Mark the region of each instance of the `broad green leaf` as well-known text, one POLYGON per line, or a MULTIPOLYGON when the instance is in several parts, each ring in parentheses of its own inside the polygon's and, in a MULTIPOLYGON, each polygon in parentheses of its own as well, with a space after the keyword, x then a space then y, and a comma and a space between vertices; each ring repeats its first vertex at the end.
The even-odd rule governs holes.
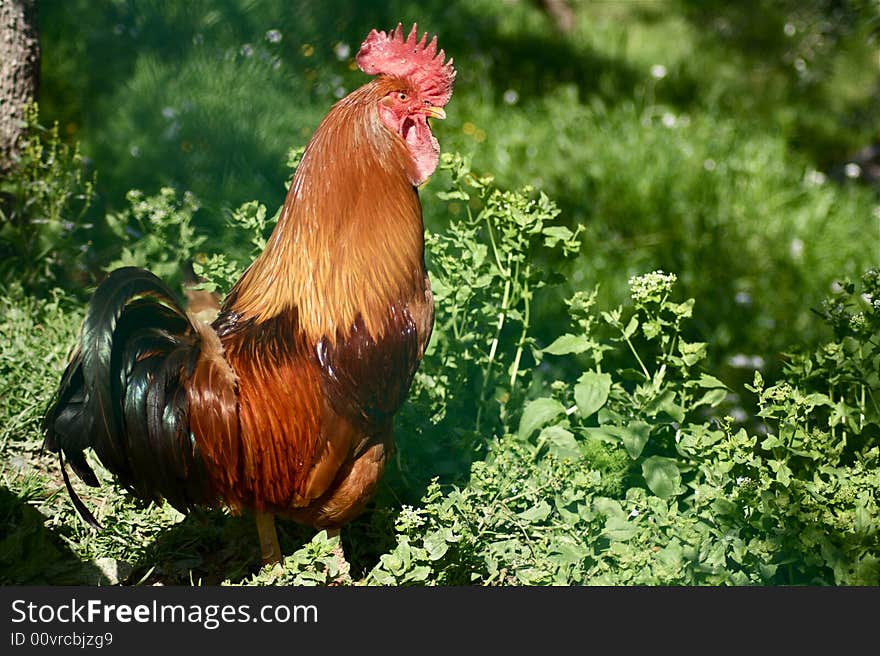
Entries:
POLYGON ((728 392, 726 388, 711 388, 693 405, 697 406, 702 405, 708 405, 711 407, 715 407, 726 399, 728 392))
POLYGON ((677 463, 674 459, 660 456, 651 456, 642 463, 642 472, 649 489, 660 498, 666 499, 673 495, 679 490, 681 482, 681 474, 677 463))
POLYGON ((669 567, 678 568, 682 566, 683 562, 683 551, 681 543, 678 538, 674 538, 667 546, 657 553, 657 559, 669 567))
POLYGON ((580 415, 586 419, 606 404, 611 386, 611 378, 610 374, 587 371, 580 378, 574 389, 574 396, 580 415))
POLYGON ((639 421, 635 421, 624 427, 615 427, 619 433, 625 448, 630 456, 633 460, 637 459, 641 454, 650 437, 651 426, 645 422, 639 421))
POLYGON ((788 487, 790 483, 793 472, 783 460, 768 460, 767 463, 771 469, 776 473, 776 480, 784 486, 788 487))
POLYGON ((685 417, 685 410, 675 402, 675 392, 668 390, 654 399, 645 407, 645 411, 651 416, 655 416, 659 413, 664 413, 674 421, 681 423, 685 417))
POLYGON ((538 522, 542 521, 548 517, 552 510, 550 506, 546 501, 542 500, 536 505, 518 514, 518 516, 527 521, 532 522, 538 522))
POLYGON ((866 492, 858 496, 858 501, 854 510, 854 520, 853 527, 856 534, 862 536, 867 536, 876 530, 875 520, 872 516, 872 514, 868 509, 870 502, 870 494, 866 492))
POLYGON ((775 435, 770 434, 762 441, 760 445, 762 449, 768 450, 785 445, 786 444, 775 435))
POLYGON ((571 239, 574 233, 566 227, 562 226, 548 226, 543 228, 542 232, 546 236, 545 241, 545 246, 552 248, 560 241, 567 241, 571 239))
POLYGON ((541 351, 544 353, 554 355, 577 354, 584 352, 590 347, 590 339, 585 335, 578 335, 566 334, 559 337, 541 351))
POLYGON ((577 441, 572 433, 561 426, 557 425, 552 425, 543 429, 539 435, 538 442, 540 444, 546 443, 548 448, 548 452, 559 458, 578 459, 581 454, 577 441))
POLYGON ((424 545, 428 558, 433 561, 441 558, 448 551, 448 544, 444 536, 443 531, 438 530, 428 534, 424 539, 424 545))
POLYGON ((583 563, 584 559, 589 555, 589 550, 582 545, 572 542, 558 543, 548 555, 548 559, 558 565, 562 566, 577 565, 583 563))
POLYGON ((562 240, 567 240, 572 237, 573 233, 570 229, 564 226, 548 226, 543 228, 543 234, 562 240))
POLYGON ((623 542, 629 539, 638 533, 638 528, 634 523, 629 521, 623 516, 610 516, 606 521, 602 535, 610 540, 623 542))
POLYGON ((700 387, 709 388, 727 388, 727 385, 715 377, 704 373, 702 373, 699 380, 697 382, 700 387))
POLYGON ((655 339, 663 330, 663 326, 660 321, 655 321, 646 321, 642 323, 642 330, 646 339, 651 340, 655 339))
POLYGON ((606 443, 620 444, 621 440, 621 435, 619 431, 616 431, 614 426, 602 426, 598 427, 588 427, 582 430, 587 437, 599 440, 606 443))
POLYGON ((518 430, 518 436, 521 438, 527 438, 532 434, 534 430, 543 426, 556 417, 565 412, 565 408, 559 401, 549 398, 540 398, 528 402, 525 406, 518 430))

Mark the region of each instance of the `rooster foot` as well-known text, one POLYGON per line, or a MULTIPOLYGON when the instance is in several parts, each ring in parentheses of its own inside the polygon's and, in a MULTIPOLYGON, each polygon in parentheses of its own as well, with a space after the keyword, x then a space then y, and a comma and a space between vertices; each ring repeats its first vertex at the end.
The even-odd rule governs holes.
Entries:
POLYGON ((265 566, 271 564, 275 565, 279 571, 282 567, 282 557, 274 522, 274 515, 270 513, 256 512, 255 516, 261 551, 262 565, 265 566))

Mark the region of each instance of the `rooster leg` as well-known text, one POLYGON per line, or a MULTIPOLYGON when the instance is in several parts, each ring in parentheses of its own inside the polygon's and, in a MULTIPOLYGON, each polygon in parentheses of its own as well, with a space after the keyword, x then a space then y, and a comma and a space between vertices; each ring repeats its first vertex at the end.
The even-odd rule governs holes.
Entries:
POLYGON ((255 514, 256 522, 260 543, 262 562, 264 566, 268 564, 280 564, 282 560, 280 546, 278 540, 274 522, 274 517, 273 513, 257 512, 255 514))
POLYGON ((332 553, 336 556, 339 574, 333 583, 342 583, 349 578, 350 566, 345 557, 340 535, 341 529, 337 528, 332 529, 326 529, 327 536, 331 539, 335 537, 339 538, 339 541, 332 553))

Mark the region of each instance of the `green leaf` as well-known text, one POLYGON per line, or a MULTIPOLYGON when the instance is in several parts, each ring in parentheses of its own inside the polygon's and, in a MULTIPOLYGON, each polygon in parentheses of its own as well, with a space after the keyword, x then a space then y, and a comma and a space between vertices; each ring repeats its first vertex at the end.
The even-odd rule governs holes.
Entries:
POLYGON ((630 320, 626 327, 623 330, 623 334, 625 338, 630 338, 635 332, 639 326, 639 322, 635 314, 630 320))
POLYGON ((571 239, 574 233, 571 230, 564 226, 548 226, 543 228, 542 232, 546 236, 545 241, 545 245, 550 248, 554 247, 561 241, 567 241, 571 239))
POLYGON ((580 450, 577 441, 572 433, 559 425, 552 425, 543 429, 539 435, 538 442, 540 444, 546 443, 550 453, 559 458, 563 458, 576 459, 580 457, 580 450))
POLYGON ((785 487, 788 487, 791 481, 792 471, 783 460, 768 460, 767 463, 776 475, 776 480, 785 487))
POLYGON ((548 517, 552 510, 550 506, 546 501, 542 500, 536 505, 518 514, 518 516, 527 521, 532 522, 538 522, 542 521, 548 517))
POLYGON ((443 557, 449 548, 442 529, 428 534, 424 539, 424 546, 429 560, 435 561, 443 557))
POLYGON ((707 388, 722 388, 727 389, 727 385, 715 377, 704 373, 702 373, 697 383, 700 387, 707 388))
POLYGON ((564 226, 547 226, 543 228, 543 234, 562 240, 569 240, 573 235, 572 231, 568 228, 564 226))
POLYGON ((604 406, 607 401, 611 386, 611 378, 610 374, 587 371, 580 378, 574 389, 574 396, 580 414, 583 418, 587 418, 604 406))
POLYGON ((608 516, 601 535, 612 541, 617 541, 622 542, 628 540, 637 534, 639 529, 634 523, 629 521, 623 516, 608 516))
POLYGON ((711 407, 715 407, 726 399, 728 392, 726 388, 714 388, 708 390, 693 406, 708 405, 711 407))
POLYGON ((583 430, 585 435, 590 438, 598 440, 605 443, 618 444, 621 442, 621 435, 619 431, 615 431, 615 426, 601 426, 599 427, 588 427, 583 430))
POLYGON ((615 427, 619 433, 625 448, 627 452, 633 460, 637 459, 641 454, 650 437, 651 426, 645 422, 639 421, 635 421, 624 427, 615 427))
POLYGON ((645 408, 645 412, 651 416, 655 416, 660 413, 664 413, 674 421, 681 423, 685 417, 685 409, 675 402, 675 392, 668 390, 652 400, 645 408))
POLYGON ((525 406, 518 430, 518 436, 522 439, 528 438, 532 434, 534 430, 543 426, 556 417, 565 412, 565 408, 559 401, 549 398, 540 398, 531 401, 525 406))
POLYGON ((544 353, 554 355, 577 354, 581 353, 589 349, 591 342, 589 338, 585 335, 578 335, 566 334, 559 337, 548 346, 541 351, 544 353))
POLYGON ((651 456, 642 463, 642 472, 649 489, 659 497, 665 499, 676 494, 680 487, 681 481, 681 474, 677 462, 671 458, 659 456, 651 456))

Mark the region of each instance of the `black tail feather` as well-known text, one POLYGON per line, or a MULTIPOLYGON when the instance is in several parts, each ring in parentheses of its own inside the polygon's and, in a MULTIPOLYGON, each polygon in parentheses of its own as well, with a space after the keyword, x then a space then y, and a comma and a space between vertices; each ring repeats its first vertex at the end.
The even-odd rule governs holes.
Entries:
POLYGON ((72 486, 65 465, 64 460, 63 451, 59 450, 59 461, 63 479, 67 490, 75 508, 84 521, 95 529, 100 531, 103 528, 91 512, 78 496, 72 486))
MULTIPOLYGON (((85 459, 85 449, 92 448, 104 466, 114 473, 120 483, 143 498, 153 500, 165 499, 181 510, 212 501, 208 481, 189 428, 186 382, 201 349, 198 335, 173 293, 152 273, 131 266, 113 271, 93 294, 81 331, 79 344, 63 376, 53 403, 46 412, 43 426, 46 437, 43 445, 67 459, 76 474, 89 485, 98 485, 97 478, 85 459)), ((97 527, 98 523, 76 495, 62 466, 66 486, 76 509, 90 525, 97 527)))

